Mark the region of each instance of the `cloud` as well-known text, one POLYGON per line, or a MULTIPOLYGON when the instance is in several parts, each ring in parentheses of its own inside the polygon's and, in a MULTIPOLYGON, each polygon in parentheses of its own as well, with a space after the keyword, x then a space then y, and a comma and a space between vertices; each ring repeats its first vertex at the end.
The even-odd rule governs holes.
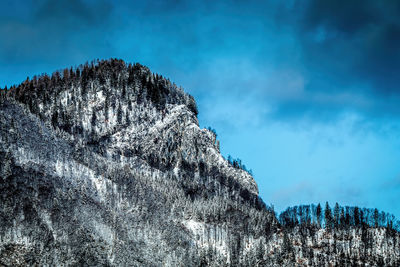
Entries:
POLYGON ((89 6, 81 0, 68 0, 70 1, 63 0, 59 1, 51 0, 44 0, 41 4, 35 11, 33 16, 34 22, 44 23, 55 22, 57 27, 61 24, 83 24, 94 25, 102 22, 102 18, 107 15, 109 8, 109 4, 103 1, 99 1, 95 6, 89 6))
MULTIPOLYGON (((288 54, 292 56, 281 56, 277 58, 277 62, 285 62, 283 69, 277 64, 277 71, 285 72, 292 67, 302 78, 303 84, 298 86, 303 91, 294 97, 281 97, 276 100, 275 119, 294 121, 301 121, 305 118, 317 121, 330 122, 340 118, 347 114, 357 113, 367 120, 398 119, 400 115, 400 86, 400 38, 400 3, 393 1, 383 1, 363 0, 349 1, 319 0, 299 1, 295 0, 278 6, 276 10, 275 22, 277 28, 291 38, 286 39, 281 36, 277 41, 284 47, 279 54, 288 54)), ((281 78, 281 90, 291 92, 292 88, 285 87, 286 80, 281 78)), ((268 92, 270 88, 266 87, 264 91, 268 92)), ((265 100, 270 96, 266 93, 265 100)))
POLYGON ((400 3, 392 1, 352 1, 340 2, 331 0, 325 1, 314 1, 309 1, 309 6, 305 11, 298 28, 306 60, 313 64, 317 64, 338 79, 345 76, 351 83, 353 79, 370 81, 374 94, 383 95, 394 93, 400 94, 398 83, 400 79, 397 74, 400 69, 400 19, 400 3))
POLYGON ((0 45, 0 61, 4 64, 11 64, 15 63, 22 64, 32 61, 59 61, 62 59, 79 56, 86 53, 90 55, 99 48, 99 44, 103 44, 100 31, 108 27, 109 17, 113 8, 108 2, 103 0, 94 2, 95 1, 73 0, 70 1, 64 0, 57 1, 53 0, 44 0, 40 1, 22 3, 17 1, 16 8, 21 8, 27 4, 31 11, 25 16, 21 13, 17 13, 15 16, 5 15, 0 20, 0 34, 5 37, 0 45))
POLYGON ((380 186, 380 189, 384 191, 396 189, 400 189, 400 174, 399 174, 393 178, 383 182, 382 183, 380 186))
POLYGON ((312 185, 308 182, 304 181, 279 189, 278 191, 274 192, 270 199, 275 203, 285 203, 286 206, 290 205, 294 205, 298 204, 299 200, 300 199, 305 202, 309 202, 313 200, 315 194, 315 190, 312 185))
POLYGON ((356 205, 365 206, 365 207, 369 205, 369 202, 365 196, 364 197, 365 192, 363 192, 362 187, 351 185, 340 185, 342 186, 336 188, 336 199, 341 202, 342 205, 356 205))

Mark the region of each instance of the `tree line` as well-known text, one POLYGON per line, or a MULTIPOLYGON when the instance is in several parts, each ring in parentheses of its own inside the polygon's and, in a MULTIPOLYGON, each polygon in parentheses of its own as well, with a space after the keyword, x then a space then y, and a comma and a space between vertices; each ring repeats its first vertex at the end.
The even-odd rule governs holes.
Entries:
POLYGON ((327 201, 324 208, 319 204, 317 205, 303 205, 291 207, 288 208, 279 215, 279 221, 282 225, 287 227, 304 226, 311 226, 324 227, 330 229, 337 229, 353 227, 384 227, 390 230, 400 231, 400 222, 396 219, 394 215, 375 209, 345 206, 346 207, 340 206, 337 202, 332 209, 327 201))

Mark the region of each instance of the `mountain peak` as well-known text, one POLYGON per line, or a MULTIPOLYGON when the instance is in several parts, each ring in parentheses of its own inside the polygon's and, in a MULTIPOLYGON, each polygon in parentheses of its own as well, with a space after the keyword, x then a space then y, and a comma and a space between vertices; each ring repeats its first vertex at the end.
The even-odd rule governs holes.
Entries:
POLYGON ((65 92, 74 93, 75 98, 72 100, 87 100, 91 94, 103 91, 103 95, 112 94, 123 99, 135 96, 129 101, 139 101, 148 102, 160 109, 164 109, 166 104, 176 104, 178 103, 187 105, 189 109, 197 115, 197 108, 193 97, 183 92, 183 90, 167 79, 158 74, 151 72, 149 68, 138 63, 132 64, 126 64, 123 60, 117 59, 110 59, 108 60, 98 60, 87 63, 74 68, 67 68, 63 70, 54 72, 50 75, 46 74, 35 76, 31 79, 28 78, 19 85, 10 87, 7 94, 21 102, 27 104, 32 111, 37 111, 34 107, 39 106, 40 102, 46 102, 55 96, 65 92))
POLYGON ((258 195, 257 185, 249 174, 231 166, 219 153, 219 146, 215 134, 206 129, 200 130, 197 115, 197 108, 194 98, 162 76, 151 72, 149 68, 138 63, 132 64, 126 64, 123 60, 115 59, 93 61, 74 68, 69 68, 55 72, 50 76, 46 74, 28 79, 19 85, 11 88, 7 93, 9 97, 25 105, 34 114, 57 131, 58 135, 77 148, 92 147, 101 155, 107 157, 128 157, 137 156, 143 159, 151 166, 163 170, 190 166, 197 168, 201 161, 209 161, 213 159, 212 165, 219 169, 224 166, 233 172, 243 172, 237 181, 253 194, 258 195))

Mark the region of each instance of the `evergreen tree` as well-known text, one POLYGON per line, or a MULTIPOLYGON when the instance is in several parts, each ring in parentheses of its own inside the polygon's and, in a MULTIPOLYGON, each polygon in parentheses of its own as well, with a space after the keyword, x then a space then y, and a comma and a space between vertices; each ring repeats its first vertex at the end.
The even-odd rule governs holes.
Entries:
POLYGON ((345 217, 344 209, 342 207, 340 210, 340 223, 341 227, 342 227, 346 226, 345 217))
POLYGON ((325 209, 325 224, 326 228, 331 229, 332 227, 333 222, 332 213, 331 209, 328 202, 326 202, 325 209))
POLYGON ((96 124, 97 118, 95 110, 92 114, 91 123, 91 124, 93 128, 96 124))
POLYGON ((320 203, 318 203, 316 210, 316 214, 317 218, 318 226, 321 226, 322 218, 322 209, 320 203))
POLYGON ((374 226, 377 228, 379 225, 379 215, 378 208, 377 210, 375 207, 373 216, 374 222, 374 226))
POLYGON ((122 124, 122 111, 121 104, 119 101, 117 112, 117 120, 118 124, 122 124))
POLYGON ((340 208, 338 203, 336 202, 334 209, 334 225, 336 229, 339 226, 340 222, 340 208))
POLYGON ((356 227, 357 225, 357 228, 360 224, 360 219, 359 208, 357 207, 354 208, 354 213, 353 218, 354 216, 354 223, 356 227))

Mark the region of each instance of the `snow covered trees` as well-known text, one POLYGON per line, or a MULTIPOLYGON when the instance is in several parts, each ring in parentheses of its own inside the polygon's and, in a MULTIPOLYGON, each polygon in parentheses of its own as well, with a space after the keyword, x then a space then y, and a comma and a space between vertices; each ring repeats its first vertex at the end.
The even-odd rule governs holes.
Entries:
POLYGON ((355 207, 341 207, 337 202, 334 207, 333 214, 328 202, 326 202, 325 209, 322 210, 321 205, 305 205, 290 207, 281 213, 279 217, 280 224, 290 227, 300 225, 305 227, 309 225, 308 221, 312 221, 315 227, 322 227, 322 220, 325 224, 325 228, 332 229, 347 229, 353 227, 360 227, 383 228, 400 230, 398 227, 399 222, 393 215, 383 212, 379 212, 378 209, 371 209, 355 207), (311 215, 310 219, 306 218, 311 215), (314 212, 310 213, 309 210, 314 212))
POLYGON ((10 251, 23 262, 26 258, 37 265, 64 265, 153 266, 197 266, 201 265, 226 266, 320 266, 345 264, 372 265, 382 264, 400 266, 398 223, 394 217, 379 211, 335 205, 333 213, 327 202, 324 209, 319 205, 305 205, 288 208, 277 217, 272 207, 268 207, 258 195, 257 186, 241 160, 228 157, 228 162, 220 155, 213 134, 199 127, 194 100, 168 80, 139 64, 127 64, 119 59, 88 63, 78 67, 30 79, 6 92, 0 92, 0 161, 0 174, 4 174, 0 179, 0 216, 6 224, 0 224, 0 261, 10 259, 8 248, 18 245, 19 250, 10 251), (39 251, 25 257, 24 251, 39 251))

